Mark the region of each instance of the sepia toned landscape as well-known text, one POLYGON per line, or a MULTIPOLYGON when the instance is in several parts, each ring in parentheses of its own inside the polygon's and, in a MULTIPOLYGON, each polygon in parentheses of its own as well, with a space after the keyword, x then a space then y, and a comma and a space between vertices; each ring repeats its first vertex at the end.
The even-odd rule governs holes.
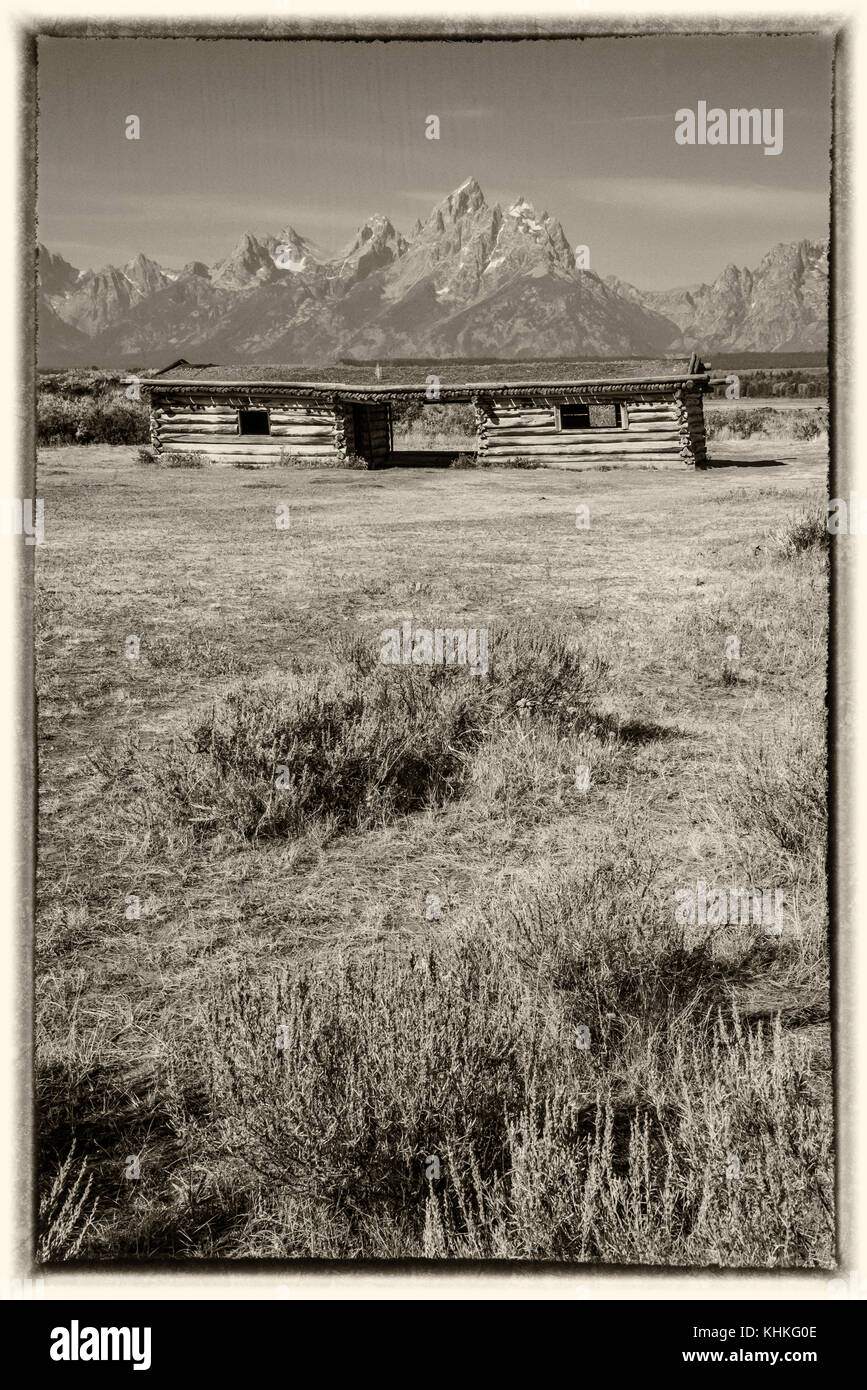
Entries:
POLYGON ((386 45, 292 45, 122 40, 105 56, 75 39, 75 59, 104 105, 81 102, 55 41, 41 62, 36 438, 45 527, 35 557, 38 815, 35 983, 36 1256, 42 1266, 231 1262, 508 1261, 701 1270, 832 1270, 837 1262, 828 889, 829 460, 827 46, 760 36, 692 51, 688 39, 587 43, 567 62, 559 45, 386 45), (674 116, 697 71, 734 103, 747 73, 776 119, 773 149, 683 149, 674 116))

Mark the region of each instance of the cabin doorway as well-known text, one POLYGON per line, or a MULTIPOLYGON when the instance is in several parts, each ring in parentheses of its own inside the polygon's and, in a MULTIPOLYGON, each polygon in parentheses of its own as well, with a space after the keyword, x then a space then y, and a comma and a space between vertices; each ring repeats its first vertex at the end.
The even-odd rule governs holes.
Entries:
POLYGON ((393 421, 392 466, 443 468, 453 466, 457 460, 474 459, 479 448, 478 423, 474 406, 470 400, 441 402, 438 398, 430 399, 415 396, 395 403, 393 407, 393 421))
POLYGON ((352 407, 353 445, 355 454, 373 468, 386 466, 392 449, 391 426, 391 409, 389 404, 369 403, 354 403, 352 407))

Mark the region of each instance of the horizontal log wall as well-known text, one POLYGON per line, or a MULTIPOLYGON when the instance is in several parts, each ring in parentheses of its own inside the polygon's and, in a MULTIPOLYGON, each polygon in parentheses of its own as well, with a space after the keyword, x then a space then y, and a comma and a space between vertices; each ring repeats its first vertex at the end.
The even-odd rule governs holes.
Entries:
POLYGON ((321 404, 290 401, 273 396, 224 399, 211 395, 154 397, 151 408, 152 439, 156 450, 198 454, 222 463, 278 463, 282 457, 341 463, 346 453, 342 409, 321 404), (269 410, 270 433, 266 435, 240 435, 238 410, 248 408, 269 410))
POLYGON ((612 462, 619 458, 625 461, 663 463, 673 466, 683 466, 682 414, 675 396, 658 393, 621 401, 627 428, 558 429, 557 400, 541 397, 527 403, 503 397, 479 403, 479 454, 492 463, 525 457, 536 463, 569 466, 580 464, 612 462))
MULTIPOLYGON (((355 434, 352 403, 289 399, 272 390, 257 394, 234 390, 222 393, 194 388, 188 393, 152 393, 150 414, 151 436, 155 451, 195 452, 223 463, 277 463, 283 457, 339 464, 364 447, 369 467, 387 464, 391 448, 390 405, 383 402, 358 402, 355 408, 366 411, 366 426, 355 434), (268 409, 271 434, 259 436, 238 434, 238 409, 268 409)), ((475 397, 479 455, 494 464, 525 457, 536 463, 568 467, 625 461, 660 463, 672 466, 703 466, 707 460, 701 389, 686 387, 666 391, 655 387, 620 398, 628 428, 559 430, 557 420, 558 398, 544 393, 529 399, 475 397)))

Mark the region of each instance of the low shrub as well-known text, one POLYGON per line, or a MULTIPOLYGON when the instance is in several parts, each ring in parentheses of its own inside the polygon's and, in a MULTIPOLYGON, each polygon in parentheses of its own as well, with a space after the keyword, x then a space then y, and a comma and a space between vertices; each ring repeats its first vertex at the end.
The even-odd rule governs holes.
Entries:
POLYGON ((828 435, 828 420, 827 411, 787 409, 779 410, 772 407, 761 407, 754 409, 731 409, 717 410, 710 408, 705 411, 706 439, 720 441, 757 438, 804 441, 826 439, 828 435))
POLYGON ((495 460, 485 459, 484 466, 511 469, 527 469, 531 470, 545 468, 545 464, 534 457, 528 456, 516 456, 505 460, 499 459, 495 460))
POLYGON ((67 1155, 57 1168, 50 1184, 43 1192, 39 1204, 39 1233, 37 1245, 37 1258, 40 1263, 64 1259, 74 1259, 80 1252, 95 1219, 97 1199, 91 1198, 92 1176, 88 1174, 86 1158, 76 1161, 74 1139, 67 1155))
POLYGON ((204 456, 198 452, 188 452, 176 450, 163 450, 158 454, 157 459, 159 466, 168 469, 194 469, 203 468, 205 461, 204 456))
POLYGON ((187 740, 176 740, 167 753, 146 766, 150 794, 173 817, 202 835, 224 830, 248 839, 299 835, 314 820, 342 829, 361 829, 460 795, 472 775, 470 755, 489 731, 505 722, 545 721, 555 729, 570 730, 592 723, 592 703, 602 674, 601 664, 578 653, 556 632, 539 630, 520 634, 506 632, 493 641, 488 675, 472 675, 466 667, 381 665, 376 649, 358 643, 342 646, 343 664, 336 669, 291 674, 281 685, 245 685, 232 692, 193 727, 187 740))
POLYGON ((146 402, 130 400, 125 394, 124 378, 116 374, 104 373, 67 373, 54 378, 41 377, 37 394, 37 441, 40 445, 101 444, 139 444, 149 441, 149 420, 146 402))
POLYGON ((461 454, 452 463, 450 467, 464 469, 532 469, 543 468, 544 464, 528 456, 516 456, 504 459, 499 457, 495 459, 483 453, 478 454, 461 454))
POLYGON ((121 394, 116 396, 94 400, 86 404, 78 423, 76 431, 76 442, 82 444, 98 443, 105 444, 139 444, 147 441, 150 436, 147 414, 140 404, 128 400, 121 394))
POLYGON ((688 943, 658 894, 652 870, 625 852, 620 860, 598 860, 582 873, 546 877, 472 915, 455 929, 370 950, 343 948, 323 952, 265 978, 237 969, 213 984, 179 1073, 195 1058, 209 1102, 210 1141, 245 1167, 251 1180, 269 1192, 272 1254, 348 1258, 506 1258, 688 1265, 828 1265, 833 1257, 831 1142, 805 1080, 805 1055, 796 1042, 742 1025, 724 1004, 727 978, 703 941, 688 943))
POLYGON ((348 453, 344 458, 315 456, 307 457, 293 453, 290 449, 283 447, 276 459, 263 459, 260 464, 248 460, 235 462, 234 467, 241 469, 265 468, 332 469, 368 470, 370 466, 368 461, 353 453, 348 453))
POLYGON ((820 505, 802 510, 792 515, 772 533, 772 538, 780 552, 788 559, 805 552, 819 550, 827 550, 830 545, 830 536, 828 530, 828 514, 827 507, 820 505))
POLYGON ((786 726, 750 741, 741 760, 738 779, 740 820, 745 831, 757 835, 767 846, 801 867, 805 877, 809 867, 817 881, 824 871, 827 836, 827 749, 825 724, 819 720, 795 720, 793 716, 786 726))
POLYGON ((409 438, 422 445, 446 437, 466 435, 468 439, 474 439, 476 432, 475 413, 472 404, 427 402, 417 399, 400 402, 396 400, 392 405, 392 423, 395 440, 399 447, 408 447, 406 442, 409 438))

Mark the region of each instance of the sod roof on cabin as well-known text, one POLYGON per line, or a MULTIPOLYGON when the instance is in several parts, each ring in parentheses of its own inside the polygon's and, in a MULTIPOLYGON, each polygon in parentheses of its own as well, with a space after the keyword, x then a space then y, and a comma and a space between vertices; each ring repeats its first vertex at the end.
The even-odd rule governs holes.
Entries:
MULTIPOLYGON (((437 376, 443 387, 468 388, 549 385, 556 383, 680 380, 687 376, 693 359, 682 356, 666 358, 588 358, 571 360, 439 362, 381 362, 381 375, 376 377, 375 362, 345 363, 313 367, 295 364, 246 364, 224 365, 175 362, 162 369, 150 381, 244 384, 309 384, 318 388, 425 388, 429 376, 437 376)), ((693 373, 706 371, 705 363, 692 364, 693 373)))

